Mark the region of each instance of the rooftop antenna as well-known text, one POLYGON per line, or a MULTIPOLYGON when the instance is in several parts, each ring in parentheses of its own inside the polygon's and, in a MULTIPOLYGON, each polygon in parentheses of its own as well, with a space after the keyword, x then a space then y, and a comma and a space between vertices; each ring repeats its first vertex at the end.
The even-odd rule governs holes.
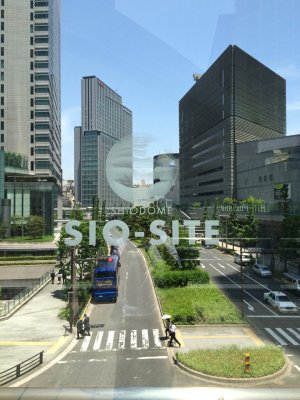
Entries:
POLYGON ((197 81, 201 78, 202 74, 200 73, 194 73, 193 76, 194 81, 197 81))

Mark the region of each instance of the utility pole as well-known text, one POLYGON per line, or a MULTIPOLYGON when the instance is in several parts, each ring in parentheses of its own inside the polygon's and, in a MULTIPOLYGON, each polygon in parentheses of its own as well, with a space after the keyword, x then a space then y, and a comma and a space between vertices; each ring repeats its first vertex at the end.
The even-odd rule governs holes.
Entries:
POLYGON ((242 318, 244 318, 244 269, 242 257, 242 242, 241 239, 239 243, 240 247, 240 252, 241 272, 241 310, 242 318))
POLYGON ((70 258, 71 264, 71 290, 69 294, 70 319, 69 324, 70 322, 70 331, 72 334, 73 328, 74 325, 75 327, 75 317, 77 313, 78 309, 78 305, 77 286, 76 265, 75 264, 75 249, 73 246, 71 249, 71 260, 70 258))

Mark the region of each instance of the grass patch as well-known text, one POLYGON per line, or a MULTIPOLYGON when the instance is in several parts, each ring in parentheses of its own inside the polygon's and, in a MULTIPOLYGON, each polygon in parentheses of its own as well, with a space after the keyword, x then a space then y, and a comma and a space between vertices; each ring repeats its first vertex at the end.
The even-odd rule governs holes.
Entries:
POLYGON ((157 288, 157 292, 162 306, 163 314, 171 314, 176 324, 196 324, 200 323, 213 324, 224 324, 228 323, 233 324, 245 323, 245 321, 242 317, 240 311, 213 285, 207 284, 205 285, 196 285, 178 288, 161 289, 157 288))
POLYGON ((285 360, 283 350, 275 346, 253 347, 247 347, 229 346, 216 349, 196 350, 185 353, 177 353, 177 359, 183 364, 192 369, 208 375, 229 378, 256 378, 270 375, 280 370, 285 365, 285 360), (245 353, 250 353, 250 361, 251 363, 250 372, 245 372, 245 353))

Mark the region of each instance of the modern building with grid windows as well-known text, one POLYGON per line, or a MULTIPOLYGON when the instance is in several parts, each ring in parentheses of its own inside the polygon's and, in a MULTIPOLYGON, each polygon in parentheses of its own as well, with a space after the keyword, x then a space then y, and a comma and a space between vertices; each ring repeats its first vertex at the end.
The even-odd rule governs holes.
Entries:
MULTIPOLYGON (((91 207, 93 203, 93 198, 98 197, 101 204, 104 200, 107 207, 120 206, 124 206, 128 204, 116 195, 112 190, 106 178, 106 158, 111 148, 123 138, 128 137, 132 137, 132 112, 122 104, 122 97, 95 76, 82 77, 81 86, 81 115, 82 123, 80 127, 75 127, 74 132, 74 173, 75 199, 84 207, 91 207)), ((132 179, 128 184, 132 185, 132 179)))
POLYGON ((179 106, 180 161, 180 203, 190 205, 205 201, 209 202, 227 197, 236 198, 236 144, 241 142, 281 137, 286 134, 286 83, 284 79, 235 45, 230 45, 210 67, 203 75, 195 75, 195 84, 180 101, 179 106))
MULTIPOLYGON (((53 197, 49 204, 57 204, 60 196, 62 176, 61 165, 61 115, 60 92, 60 0, 33 0, 29 1, 11 0, 0 0, 0 114, 1 118, 0 127, 0 149, 6 154, 5 169, 5 181, 15 181, 14 190, 24 193, 25 186, 29 184, 31 176, 35 183, 37 178, 45 182, 50 178, 51 183, 49 187, 53 197), (20 169, 19 157, 23 161, 20 169), (12 158, 17 162, 12 165, 12 158)), ((7 184, 4 193, 4 198, 12 200, 12 204, 28 202, 35 203, 36 192, 29 189, 25 191, 30 194, 30 198, 18 195, 16 199, 14 193, 9 191, 11 186, 7 184)), ((13 215, 13 206, 11 210, 13 218, 28 219, 30 207, 20 208, 17 204, 16 209, 20 210, 22 215, 13 215)), ((47 215, 49 228, 47 233, 53 229, 53 210, 49 216, 48 208, 46 214, 40 210, 41 214, 47 215)))

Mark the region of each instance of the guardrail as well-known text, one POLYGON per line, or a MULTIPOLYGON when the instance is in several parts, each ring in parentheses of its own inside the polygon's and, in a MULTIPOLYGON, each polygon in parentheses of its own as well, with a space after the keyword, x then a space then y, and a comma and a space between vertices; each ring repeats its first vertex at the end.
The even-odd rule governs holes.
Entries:
POLYGON ((35 281, 35 282, 31 287, 27 287, 18 293, 13 299, 5 301, 0 305, 0 318, 6 316, 22 303, 28 299, 34 292, 38 291, 38 290, 44 283, 50 279, 50 271, 48 271, 41 277, 35 281))
POLYGON ((21 363, 2 372, 0 372, 0 386, 2 386, 11 381, 23 375, 43 363, 43 351, 34 356, 22 362, 21 363))

